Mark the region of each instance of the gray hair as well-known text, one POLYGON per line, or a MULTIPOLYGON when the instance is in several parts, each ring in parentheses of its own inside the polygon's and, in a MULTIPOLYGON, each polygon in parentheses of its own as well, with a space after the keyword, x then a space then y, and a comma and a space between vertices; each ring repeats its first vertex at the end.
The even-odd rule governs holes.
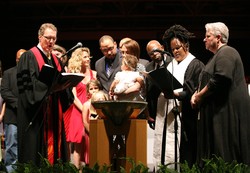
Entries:
POLYGON ((213 23, 208 23, 205 25, 206 31, 210 31, 211 32, 216 36, 221 35, 221 42, 227 44, 229 37, 229 30, 228 28, 224 23, 220 22, 215 22, 213 23))

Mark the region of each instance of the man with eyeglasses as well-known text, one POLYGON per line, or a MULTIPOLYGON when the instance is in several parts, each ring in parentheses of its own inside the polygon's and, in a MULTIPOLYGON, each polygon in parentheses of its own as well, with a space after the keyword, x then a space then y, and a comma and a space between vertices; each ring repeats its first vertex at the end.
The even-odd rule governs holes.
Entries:
MULTIPOLYGON (((63 113, 71 102, 69 100, 66 91, 51 92, 50 87, 41 81, 39 79, 39 75, 44 64, 48 64, 61 72, 62 70, 59 60, 55 55, 51 53, 57 39, 57 29, 52 23, 43 23, 38 31, 38 44, 26 52, 22 54, 17 69, 17 81, 19 93, 18 102, 17 128, 18 134, 18 161, 21 163, 27 163, 31 162, 39 166, 41 157, 47 158, 50 164, 55 164, 59 158, 63 161, 68 161, 63 120, 63 113)), ((55 81, 56 75, 50 74, 47 78, 52 78, 51 81, 55 81)))
POLYGON ((121 70, 122 58, 121 59, 122 54, 120 52, 117 48, 117 44, 112 37, 108 35, 103 35, 99 40, 100 49, 104 56, 95 62, 95 69, 97 72, 97 77, 101 84, 105 92, 108 93, 109 91, 110 86, 114 79, 115 74, 119 71, 121 70))

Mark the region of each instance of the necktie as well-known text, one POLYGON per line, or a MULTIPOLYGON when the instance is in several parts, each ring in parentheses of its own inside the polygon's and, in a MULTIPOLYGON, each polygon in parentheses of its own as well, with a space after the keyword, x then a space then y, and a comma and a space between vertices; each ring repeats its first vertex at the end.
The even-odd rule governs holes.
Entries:
POLYGON ((156 69, 159 69, 160 67, 159 63, 157 63, 156 69))
POLYGON ((109 77, 111 73, 111 64, 110 66, 107 62, 106 64, 106 72, 109 77))

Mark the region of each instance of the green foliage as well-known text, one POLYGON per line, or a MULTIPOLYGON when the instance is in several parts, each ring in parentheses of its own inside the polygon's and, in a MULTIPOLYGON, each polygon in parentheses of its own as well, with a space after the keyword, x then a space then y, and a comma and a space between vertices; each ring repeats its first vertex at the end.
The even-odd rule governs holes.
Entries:
MULTIPOLYGON (((169 163, 165 165, 159 165, 159 167, 157 171, 157 173, 178 173, 178 171, 168 167, 171 165, 174 165, 176 163, 169 163)), ((179 163, 176 164, 179 165, 179 163)))
POLYGON ((187 162, 188 161, 184 161, 186 162, 180 165, 181 171, 181 172, 186 173, 201 173, 201 170, 196 164, 194 165, 190 168, 187 162))
POLYGON ((111 168, 112 167, 105 164, 101 167, 98 163, 94 163, 96 164, 92 167, 94 168, 86 167, 88 166, 84 167, 83 166, 82 173, 112 173, 111 168))
MULTIPOLYGON (((130 173, 148 173, 149 168, 148 167, 144 165, 140 162, 137 164, 135 162, 132 158, 126 157, 127 158, 122 158, 120 159, 124 159, 128 161, 132 166, 129 172, 130 173)), ((121 167, 120 170, 121 173, 126 173, 126 172, 125 168, 121 167)))
MULTIPOLYGON (((244 164, 234 161, 230 163, 226 162, 221 158, 216 156, 211 159, 205 159, 204 162, 205 163, 203 168, 199 168, 196 164, 190 168, 187 163, 188 162, 182 163, 178 163, 176 164, 180 167, 181 173, 250 173, 250 167, 244 164)), ((41 163, 39 167, 32 162, 24 164, 18 163, 15 164, 15 169, 14 173, 79 173, 79 169, 76 168, 73 164, 68 162, 66 163, 59 160, 55 165, 51 165, 47 159, 41 158, 41 163)), ((82 173, 114 173, 118 171, 111 171, 112 165, 107 165, 105 164, 101 166, 97 163, 91 168, 87 166, 81 168, 82 173)), ((132 158, 119 158, 122 159, 126 159, 131 166, 129 173, 148 173, 149 168, 141 163, 136 164, 132 158)), ((176 163, 171 163, 166 165, 160 165, 156 173, 179 173, 179 171, 168 168, 171 165, 176 163)), ((0 164, 0 173, 5 173, 6 169, 1 161, 0 164)), ((127 173, 124 167, 120 167, 120 173, 127 173)))
POLYGON ((249 173, 250 171, 250 167, 246 165, 241 163, 237 163, 236 161, 232 161, 231 163, 225 162, 222 158, 214 156, 214 158, 210 159, 205 159, 205 165, 203 169, 202 167, 202 173, 236 173, 249 173))
MULTIPOLYGON (((196 164, 194 164, 191 168, 189 167, 187 162, 183 163, 177 163, 178 166, 180 167, 181 173, 250 173, 250 167, 247 165, 240 163, 235 162, 237 161, 230 162, 232 163, 225 162, 222 158, 214 156, 213 158, 209 159, 204 159, 204 166, 205 167, 201 168, 196 164)), ((157 173, 179 173, 177 172, 179 171, 168 168, 171 164, 175 164, 176 163, 170 163, 170 164, 164 165, 160 165, 158 171, 157 169, 157 173)))
POLYGON ((76 173, 80 171, 72 164, 67 162, 66 163, 59 160, 54 164, 52 166, 46 158, 41 158, 41 163, 39 167, 37 166, 33 163, 32 162, 28 163, 18 163, 18 162, 14 165, 16 169, 15 169, 13 173, 76 173))

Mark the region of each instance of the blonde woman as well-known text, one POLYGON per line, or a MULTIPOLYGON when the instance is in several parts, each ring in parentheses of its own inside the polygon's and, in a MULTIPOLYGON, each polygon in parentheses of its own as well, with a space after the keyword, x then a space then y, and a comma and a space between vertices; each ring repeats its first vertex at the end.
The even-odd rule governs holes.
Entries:
POLYGON ((90 52, 89 48, 85 47, 81 48, 78 48, 73 52, 68 64, 68 72, 73 73, 82 73, 84 74, 84 78, 77 86, 72 89, 74 97, 74 101, 73 103, 70 107, 65 113, 64 117, 66 134, 66 139, 69 144, 71 144, 71 147, 73 155, 73 161, 74 165, 78 168, 80 168, 81 162, 81 161, 86 162, 85 150, 84 146, 84 141, 85 131, 82 119, 82 109, 83 105, 88 99, 86 87, 86 84, 92 79, 96 79, 96 71, 90 69, 90 58, 91 60, 90 52), (81 153, 85 153, 82 156, 81 153))

